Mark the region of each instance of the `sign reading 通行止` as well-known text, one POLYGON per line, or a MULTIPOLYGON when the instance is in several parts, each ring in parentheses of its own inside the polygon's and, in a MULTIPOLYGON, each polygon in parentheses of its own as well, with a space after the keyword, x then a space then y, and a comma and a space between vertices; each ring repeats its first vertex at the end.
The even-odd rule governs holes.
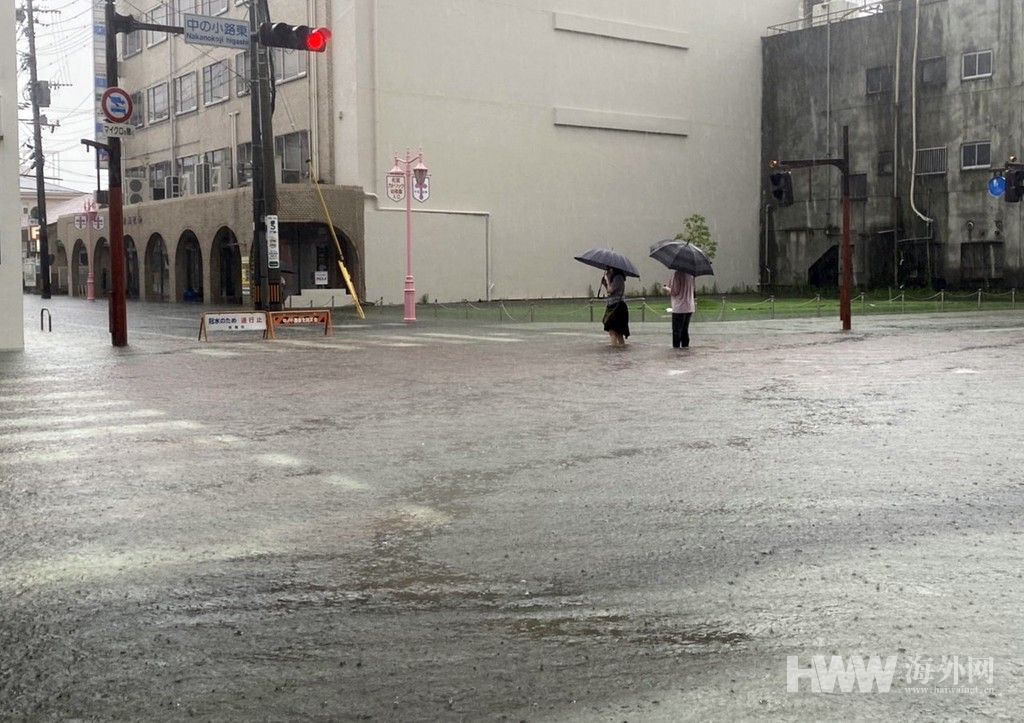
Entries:
POLYGON ((268 268, 275 269, 280 268, 279 224, 279 219, 277 215, 268 215, 265 217, 266 227, 267 250, 268 268))
POLYGON ((183 13, 184 39, 187 44, 197 44, 246 50, 250 47, 248 21, 221 17, 213 17, 183 13))
POLYGON ((268 321, 266 312, 241 312, 237 313, 227 312, 214 312, 202 314, 198 340, 206 339, 208 331, 224 330, 229 331, 263 331, 266 338, 268 334, 268 321))

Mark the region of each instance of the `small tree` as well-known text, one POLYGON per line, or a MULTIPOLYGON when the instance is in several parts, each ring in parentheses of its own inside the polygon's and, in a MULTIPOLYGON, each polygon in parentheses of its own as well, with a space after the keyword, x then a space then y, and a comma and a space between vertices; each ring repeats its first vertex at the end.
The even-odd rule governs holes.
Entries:
POLYGON ((710 231, 705 216, 698 214, 693 214, 684 220, 684 231, 676 235, 676 239, 690 242, 705 252, 709 259, 713 260, 717 250, 717 242, 711 238, 710 231))

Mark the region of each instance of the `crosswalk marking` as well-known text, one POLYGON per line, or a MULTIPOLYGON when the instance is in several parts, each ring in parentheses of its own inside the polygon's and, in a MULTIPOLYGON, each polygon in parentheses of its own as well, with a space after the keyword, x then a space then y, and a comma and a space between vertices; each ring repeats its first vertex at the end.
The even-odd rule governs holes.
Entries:
POLYGON ((164 412, 151 409, 141 409, 97 414, 59 415, 35 415, 11 419, 0 419, 0 429, 18 429, 38 427, 60 426, 74 424, 89 424, 127 419, 140 419, 164 416, 164 412))
POLYGON ((25 432, 19 432, 3 435, 3 441, 17 443, 57 441, 62 442, 77 439, 86 439, 91 437, 106 436, 122 437, 128 435, 139 435, 157 432, 186 431, 193 431, 205 428, 201 423, 187 420, 177 420, 128 425, 114 425, 74 429, 65 429, 25 432))

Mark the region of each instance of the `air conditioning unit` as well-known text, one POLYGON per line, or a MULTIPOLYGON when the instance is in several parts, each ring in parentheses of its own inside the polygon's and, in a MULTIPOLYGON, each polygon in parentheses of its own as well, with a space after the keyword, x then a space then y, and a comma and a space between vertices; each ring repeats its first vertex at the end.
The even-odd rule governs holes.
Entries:
POLYGON ((181 196, 181 190, 178 176, 166 176, 164 179, 164 198, 169 199, 176 198, 181 196))
POLYGON ((127 183, 126 204, 131 205, 141 203, 149 200, 150 188, 148 183, 145 179, 131 178, 127 183))
POLYGON ((208 193, 212 190, 211 185, 211 164, 205 163, 197 163, 194 168, 194 172, 195 193, 200 194, 208 193))

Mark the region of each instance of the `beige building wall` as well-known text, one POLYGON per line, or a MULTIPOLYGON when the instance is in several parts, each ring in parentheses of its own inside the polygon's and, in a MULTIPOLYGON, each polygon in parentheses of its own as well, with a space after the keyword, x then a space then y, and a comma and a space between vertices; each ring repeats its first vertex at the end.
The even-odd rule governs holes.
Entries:
POLYGON ((23 349, 22 264, 19 203, 17 106, 18 100, 15 49, 15 16, 13 3, 0 4, 0 114, 0 351, 23 349))
POLYGON ((432 175, 431 200, 416 206, 414 225, 416 290, 442 300, 472 299, 493 298, 581 295, 598 282, 599 272, 573 261, 572 256, 591 246, 610 246, 629 255, 640 267, 644 287, 664 278, 665 269, 647 258, 649 244, 680 232, 685 216, 704 213, 719 244, 715 281, 720 290, 757 283, 761 84, 760 38, 767 26, 791 18, 792 0, 727 0, 715 4, 697 0, 517 0, 438 0, 425 4, 400 0, 334 0, 337 170, 340 183, 363 186, 369 195, 366 207, 366 281, 368 297, 400 302, 404 269, 405 217, 385 195, 384 180, 395 151, 423 149, 432 175))

